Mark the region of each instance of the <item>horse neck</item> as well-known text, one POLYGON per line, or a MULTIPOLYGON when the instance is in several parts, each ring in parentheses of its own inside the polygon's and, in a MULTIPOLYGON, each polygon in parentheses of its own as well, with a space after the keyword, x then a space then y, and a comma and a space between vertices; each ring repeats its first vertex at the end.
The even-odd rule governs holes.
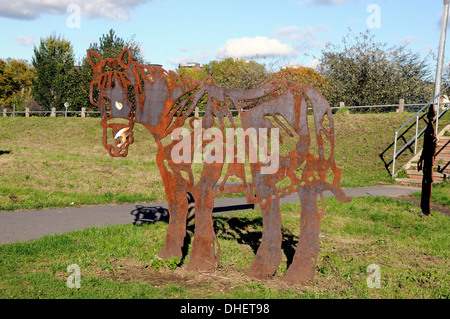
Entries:
MULTIPOLYGON (((167 71, 160 67, 149 66, 145 66, 151 77, 147 76, 143 71, 143 67, 139 68, 140 72, 140 79, 143 79, 144 87, 140 88, 142 95, 138 96, 139 103, 137 107, 141 109, 141 123, 148 128, 157 141, 163 138, 170 133, 166 130, 174 125, 179 126, 183 125, 178 121, 174 121, 175 114, 179 108, 176 104, 185 94, 195 89, 201 82, 193 80, 189 77, 180 75, 172 71, 167 71)), ((139 80, 138 86, 141 84, 139 80)))

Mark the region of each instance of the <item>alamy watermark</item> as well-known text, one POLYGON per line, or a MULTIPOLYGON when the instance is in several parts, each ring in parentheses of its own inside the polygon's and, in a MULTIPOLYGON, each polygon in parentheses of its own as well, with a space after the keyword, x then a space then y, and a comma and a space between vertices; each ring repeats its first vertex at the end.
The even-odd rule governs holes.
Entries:
POLYGON ((269 132, 267 128, 249 128, 245 129, 239 128, 226 128, 224 137, 222 130, 216 127, 208 128, 203 131, 202 122, 198 120, 194 120, 193 129, 193 133, 186 128, 178 128, 173 131, 171 139, 179 141, 172 149, 171 153, 171 157, 174 163, 228 163, 245 163, 247 156, 249 163, 259 163, 264 164, 261 168, 261 174, 272 174, 277 172, 279 167, 279 128, 271 128, 269 132), (248 154, 245 153, 246 148, 245 139, 248 138, 248 154), (203 148, 203 141, 209 142, 203 148), (268 149, 268 140, 272 140, 268 149))
POLYGON ((76 264, 72 264, 67 267, 67 272, 73 273, 72 274, 68 276, 66 283, 67 287, 72 289, 73 288, 80 288, 81 286, 81 274, 80 267, 76 264))
POLYGON ((375 4, 370 4, 369 6, 368 4, 366 11, 367 13, 371 13, 367 19, 366 21, 367 27, 371 29, 376 28, 381 28, 381 8, 379 5, 375 4))
POLYGON ((381 270, 379 266, 375 264, 372 264, 367 267, 367 272, 370 273, 370 274, 367 279, 367 284, 368 288, 381 288, 381 270))
POLYGON ((66 23, 67 27, 71 29, 76 28, 81 28, 81 9, 79 5, 75 4, 69 4, 66 9, 66 12, 71 13, 68 17, 67 16, 66 23))

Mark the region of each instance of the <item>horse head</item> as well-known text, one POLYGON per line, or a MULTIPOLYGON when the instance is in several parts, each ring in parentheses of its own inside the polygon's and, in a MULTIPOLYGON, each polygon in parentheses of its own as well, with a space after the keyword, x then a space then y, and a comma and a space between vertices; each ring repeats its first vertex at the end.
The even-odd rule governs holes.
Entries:
POLYGON ((102 59, 100 55, 92 50, 88 50, 88 59, 93 71, 93 79, 90 84, 90 100, 93 105, 97 106, 101 114, 101 125, 103 128, 103 145, 111 156, 116 157, 125 157, 128 152, 128 147, 134 142, 133 133, 133 129, 136 118, 136 99, 134 86, 127 75, 129 69, 132 63, 132 54, 126 47, 117 58, 102 59))

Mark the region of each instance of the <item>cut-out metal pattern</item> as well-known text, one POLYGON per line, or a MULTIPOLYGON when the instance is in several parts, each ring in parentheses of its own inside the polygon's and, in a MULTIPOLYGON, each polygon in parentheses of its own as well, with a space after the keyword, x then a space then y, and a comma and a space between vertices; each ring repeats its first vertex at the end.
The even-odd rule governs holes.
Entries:
POLYGON ((336 165, 334 158, 334 127, 331 109, 323 96, 312 87, 287 81, 274 81, 255 89, 243 91, 224 88, 216 85, 211 73, 202 81, 195 81, 188 77, 164 70, 161 66, 142 65, 132 60, 132 54, 125 48, 118 58, 103 59, 95 52, 88 50, 88 58, 93 70, 93 78, 90 88, 91 103, 99 108, 102 117, 103 143, 111 156, 122 157, 127 155, 129 146, 133 143, 133 129, 135 122, 144 125, 153 136, 158 146, 156 160, 165 188, 169 209, 169 224, 165 243, 158 255, 161 259, 183 258, 182 253, 185 243, 188 208, 187 194, 193 194, 195 201, 195 229, 188 269, 204 271, 218 266, 220 249, 213 227, 212 213, 215 196, 222 193, 246 193, 247 203, 259 203, 263 219, 263 232, 261 243, 247 275, 258 278, 271 278, 281 262, 282 233, 281 228, 280 199, 292 193, 298 193, 301 203, 301 230, 296 252, 284 278, 289 283, 301 283, 313 279, 319 247, 319 233, 324 207, 319 208, 318 199, 326 191, 332 192, 338 201, 350 201, 341 188, 341 171, 336 165), (252 154, 252 143, 259 143, 272 151, 272 158, 263 160, 255 154, 257 160, 244 162, 238 160, 239 152, 244 151, 250 161, 252 154), (229 144, 217 139, 218 135, 225 138, 229 127, 249 133, 243 144, 229 144), (197 177, 192 167, 196 160, 196 147, 210 150, 209 155, 201 159, 202 171, 197 177), (182 127, 188 138, 183 140, 184 152, 177 152, 181 142, 173 137, 182 127), (201 119, 194 116, 196 107, 201 107, 204 114, 201 119), (240 124, 232 117, 231 109, 238 109, 240 124), (226 183, 231 176, 240 179, 242 183, 226 183), (269 141, 278 141, 281 146, 278 151, 269 141), (183 161, 173 159, 174 153, 179 154, 183 161), (308 117, 308 107, 312 107, 312 115, 308 117), (250 172, 246 172, 246 165, 250 167, 250 172))

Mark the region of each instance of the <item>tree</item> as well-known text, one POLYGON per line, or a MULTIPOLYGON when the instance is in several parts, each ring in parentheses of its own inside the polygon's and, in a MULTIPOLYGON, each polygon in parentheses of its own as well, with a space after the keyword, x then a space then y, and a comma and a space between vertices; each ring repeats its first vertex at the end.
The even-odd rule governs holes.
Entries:
POLYGON ((99 39, 99 43, 91 43, 89 49, 90 49, 98 53, 103 59, 110 58, 117 58, 126 46, 131 52, 133 56, 133 60, 143 64, 145 64, 144 58, 141 53, 140 44, 135 41, 135 36, 133 35, 127 40, 117 36, 114 30, 110 29, 107 34, 103 34, 99 39))
POLYGON ((323 52, 318 68, 319 74, 326 78, 330 86, 330 90, 324 94, 332 105, 336 105, 342 100, 348 105, 379 105, 397 103, 400 97, 411 103, 423 103, 431 98, 429 88, 426 82, 429 80, 430 72, 425 59, 421 60, 419 55, 407 49, 407 45, 395 46, 387 49, 387 44, 378 43, 374 42, 374 36, 368 31, 352 39, 349 35, 343 38, 342 47, 330 43, 323 52))
POLYGON ((32 60, 32 64, 36 70, 36 77, 32 82, 32 94, 37 103, 41 105, 44 109, 49 110, 54 107, 58 110, 63 110, 65 102, 73 102, 69 93, 70 85, 68 78, 68 74, 74 69, 74 56, 72 44, 60 36, 53 35, 44 39, 41 38, 39 47, 34 47, 34 56, 32 60))
POLYGON ((283 68, 279 71, 273 74, 271 78, 282 80, 286 80, 309 85, 313 87, 323 94, 325 95, 330 89, 330 87, 327 80, 318 74, 314 69, 302 66, 297 67, 289 67, 283 68))
MULTIPOLYGON (((241 59, 228 58, 221 61, 212 60, 201 68, 194 68, 180 67, 175 71, 179 74, 186 75, 197 81, 203 80, 211 70, 212 76, 217 85, 230 89, 245 90, 255 88, 262 85, 267 82, 269 75, 264 66, 254 61, 248 61, 241 59)), ((203 96, 198 103, 201 110, 206 106, 206 96, 203 96)))
POLYGON ((0 105, 4 107, 15 105, 16 110, 24 110, 31 99, 31 90, 32 80, 34 77, 34 69, 24 60, 18 60, 9 58, 5 60, 0 60, 0 105))
MULTIPOLYGON (((126 40, 116 35, 114 30, 110 29, 108 33, 101 36, 98 43, 91 43, 88 48, 98 53, 103 59, 110 58, 117 58, 126 46, 131 52, 133 56, 133 60, 143 64, 146 63, 141 53, 140 44, 136 42, 133 35, 130 39, 126 40)), ((76 97, 77 105, 83 105, 79 107, 88 107, 92 108, 89 98, 90 81, 93 79, 93 73, 86 55, 82 60, 79 67, 75 68, 71 73, 71 80, 77 90, 74 93, 76 97)))
POLYGON ((183 66, 176 68, 176 73, 181 74, 179 75, 184 75, 188 76, 193 79, 196 80, 200 81, 204 79, 207 75, 207 71, 204 67, 200 68, 194 68, 182 67, 183 66))
POLYGON ((268 73, 266 70, 265 66, 254 61, 247 61, 243 59, 238 59, 228 58, 221 61, 212 61, 203 67, 206 70, 211 69, 213 72, 212 76, 218 85, 231 89, 245 90, 255 88, 262 85, 268 81, 268 73))
POLYGON ((8 67, 6 61, 0 58, 0 102, 3 106, 7 104, 7 100, 10 95, 11 89, 11 80, 10 73, 9 75, 7 69, 8 67))

